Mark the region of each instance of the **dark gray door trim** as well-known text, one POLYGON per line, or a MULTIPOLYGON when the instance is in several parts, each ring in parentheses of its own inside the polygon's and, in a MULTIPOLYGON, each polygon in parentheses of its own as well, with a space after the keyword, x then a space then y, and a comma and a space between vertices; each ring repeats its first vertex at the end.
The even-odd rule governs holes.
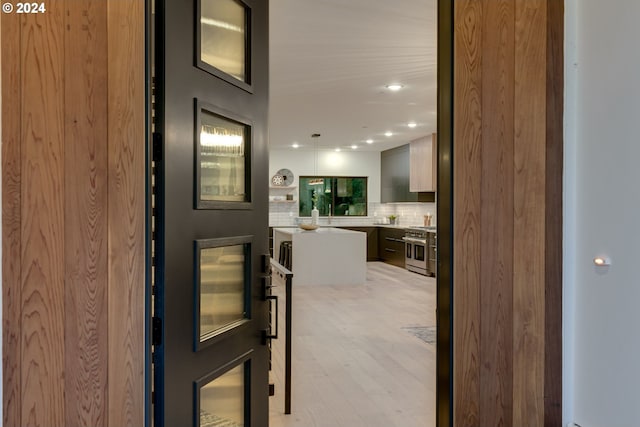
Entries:
POLYGON ((437 20, 438 24, 437 81, 438 94, 437 107, 438 168, 437 191, 437 320, 436 369, 436 426, 441 427, 453 427, 453 267, 453 119, 453 16, 453 0, 438 0, 437 20))

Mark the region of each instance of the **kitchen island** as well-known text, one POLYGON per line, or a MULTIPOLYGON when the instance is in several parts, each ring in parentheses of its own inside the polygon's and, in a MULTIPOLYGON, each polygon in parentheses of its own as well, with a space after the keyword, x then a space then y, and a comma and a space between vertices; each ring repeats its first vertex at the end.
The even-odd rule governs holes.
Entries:
POLYGON ((298 228, 273 228, 274 247, 273 259, 278 260, 282 241, 290 241, 292 245, 292 257, 291 270, 294 274, 293 281, 294 286, 305 285, 355 285, 364 284, 366 280, 366 262, 367 250, 366 233, 331 227, 322 227, 309 232, 298 228))

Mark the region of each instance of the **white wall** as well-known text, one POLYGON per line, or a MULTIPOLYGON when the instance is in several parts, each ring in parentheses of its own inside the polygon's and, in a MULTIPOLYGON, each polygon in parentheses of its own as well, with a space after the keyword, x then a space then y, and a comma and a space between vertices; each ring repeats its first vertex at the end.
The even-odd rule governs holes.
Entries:
POLYGON ((312 151, 302 151, 295 149, 279 150, 270 150, 269 165, 270 176, 274 175, 279 169, 286 168, 292 171, 295 176, 294 185, 298 185, 298 177, 303 175, 362 176, 368 177, 368 202, 380 202, 380 171, 381 165, 379 152, 357 151, 343 151, 339 152, 318 150, 317 155, 312 151))
POLYGON ((626 427, 640 425, 640 273, 633 269, 640 264, 640 143, 638 139, 640 120, 640 51, 637 44, 640 37, 640 0, 567 0, 568 29, 575 25, 575 49, 568 43, 566 55, 566 68, 575 81, 567 81, 567 156, 574 155, 575 163, 570 161, 566 176, 565 215, 565 259, 565 297, 574 298, 572 311, 565 311, 565 320, 573 325, 573 333, 565 333, 565 347, 572 356, 572 369, 570 383, 565 383, 569 400, 564 405, 574 413, 566 414, 566 421, 573 421, 584 427, 626 427), (609 256, 613 262, 610 268, 596 268, 591 260, 601 254, 609 256))

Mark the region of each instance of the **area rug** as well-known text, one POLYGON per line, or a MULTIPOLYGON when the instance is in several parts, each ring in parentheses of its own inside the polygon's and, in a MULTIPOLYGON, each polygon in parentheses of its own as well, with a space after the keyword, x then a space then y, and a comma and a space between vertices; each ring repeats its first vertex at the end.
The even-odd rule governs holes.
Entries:
POLYGON ((428 344, 435 345, 437 337, 436 336, 436 326, 408 326, 401 328, 406 331, 425 342, 428 344))
POLYGON ((221 418, 215 415, 211 414, 204 410, 200 410, 200 422, 199 427, 241 427, 240 425, 233 421, 221 418))

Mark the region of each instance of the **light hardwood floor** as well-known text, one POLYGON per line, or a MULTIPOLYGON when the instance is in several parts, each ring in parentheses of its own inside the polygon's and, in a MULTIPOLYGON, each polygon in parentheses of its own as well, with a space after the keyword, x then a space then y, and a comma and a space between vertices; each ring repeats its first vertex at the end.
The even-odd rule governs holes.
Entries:
POLYGON ((369 262, 366 285, 357 286, 299 286, 293 288, 292 377, 292 414, 284 415, 283 379, 284 365, 284 286, 278 286, 276 292, 282 298, 280 326, 283 339, 273 341, 273 367, 271 378, 276 387, 276 395, 270 398, 270 427, 430 427, 435 425, 435 345, 428 344, 408 332, 405 327, 435 325, 436 291, 435 279, 419 275, 400 268, 377 262, 369 262))

